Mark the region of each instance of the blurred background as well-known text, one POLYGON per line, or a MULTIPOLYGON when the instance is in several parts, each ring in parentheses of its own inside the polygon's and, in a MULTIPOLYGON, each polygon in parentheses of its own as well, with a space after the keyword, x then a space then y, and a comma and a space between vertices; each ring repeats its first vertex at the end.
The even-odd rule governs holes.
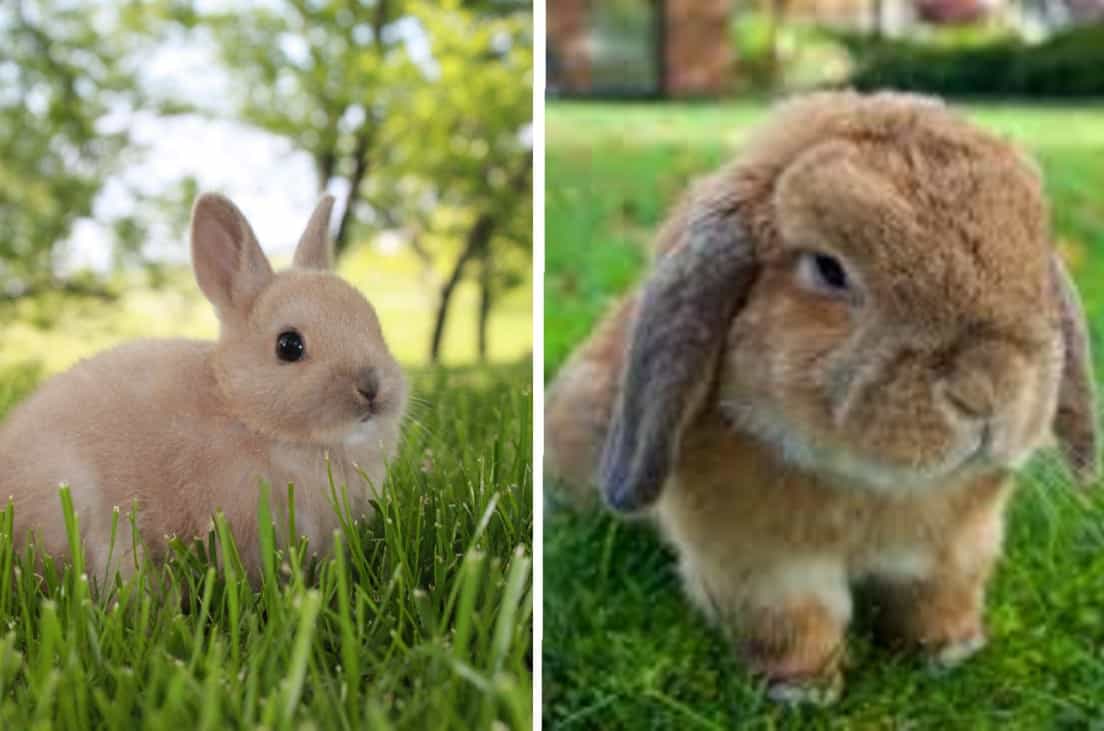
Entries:
POLYGON ((551 0, 548 8, 548 92, 555 96, 668 98, 714 96, 739 92, 793 90, 843 84, 865 89, 890 87, 956 95, 1043 95, 1053 97, 1104 96, 1104 0, 624 0, 551 0))
POLYGON ((394 352, 407 365, 519 361, 531 353, 532 14, 526 0, 319 0, 102 2, 95 0, 5 0, 0 12, 0 368, 53 372, 118 341, 144 336, 215 336, 217 322, 191 277, 186 228, 196 192, 218 190, 239 203, 277 267, 286 264, 318 196, 325 190, 338 196, 333 225, 341 273, 362 290, 377 308, 394 352))
MULTIPOLYGON (((547 382, 601 316, 639 280, 648 265, 653 235, 675 200, 694 179, 739 154, 750 129, 764 118, 774 100, 803 90, 842 87, 906 89, 938 94, 977 123, 1017 143, 1040 162, 1050 202, 1053 238, 1078 283, 1088 314, 1098 378, 1104 374, 1104 0, 549 0, 546 134, 545 378, 547 382)), ((546 502, 544 545, 543 715, 547 728, 992 728, 995 723, 1018 729, 1089 728, 1104 716, 1104 618, 1104 501, 1099 490, 1079 494, 1060 469, 1040 458, 1031 466, 1012 505, 1005 559, 991 588, 988 617, 991 648, 948 680, 927 676, 909 661, 873 647, 860 627, 843 702, 826 715, 792 714, 769 706, 724 639, 690 611, 679 586, 676 561, 649 526, 557 509, 554 498, 546 502)))
POLYGON ((648 247, 656 225, 689 181, 738 152, 749 130, 779 97, 823 88, 898 89, 941 95, 979 122, 1020 144, 1041 162, 1052 201, 1055 239, 1080 282, 1090 313, 1104 319, 1104 201, 1104 0, 605 0, 553 0, 548 9, 545 373, 548 378, 613 299, 635 281, 648 259, 648 247))

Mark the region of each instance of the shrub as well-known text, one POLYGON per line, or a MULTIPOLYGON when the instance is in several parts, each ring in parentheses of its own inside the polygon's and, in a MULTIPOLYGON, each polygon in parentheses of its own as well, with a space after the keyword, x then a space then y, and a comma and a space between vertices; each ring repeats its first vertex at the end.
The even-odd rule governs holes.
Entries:
POLYGON ((849 82, 857 89, 892 88, 950 95, 986 95, 1071 97, 1104 96, 1104 23, 1081 26, 1056 34, 1042 44, 1030 45, 1016 38, 1003 37, 970 44, 941 44, 904 40, 879 40, 852 35, 840 36, 839 40, 848 48, 856 65, 849 82))

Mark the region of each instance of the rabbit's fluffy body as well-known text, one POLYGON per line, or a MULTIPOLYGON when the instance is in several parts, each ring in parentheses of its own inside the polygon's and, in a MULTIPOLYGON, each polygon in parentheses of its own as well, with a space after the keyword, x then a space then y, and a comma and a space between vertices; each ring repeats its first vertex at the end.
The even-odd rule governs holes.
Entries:
POLYGON ((943 660, 959 659, 981 645, 983 590, 1000 545, 1011 472, 1054 432, 1078 476, 1090 479, 1097 469, 1094 401, 1082 314, 1066 273, 1049 246, 1046 209, 1037 172, 1009 145, 967 124, 935 101, 904 95, 816 94, 785 105, 738 159, 694 188, 659 231, 655 268, 640 290, 623 302, 569 361, 547 393, 546 464, 549 474, 575 486, 598 482, 612 507, 649 512, 677 549, 688 595, 734 635, 753 668, 765 674, 783 699, 803 688, 836 688, 854 581, 869 580, 881 597, 883 623, 898 637, 920 645, 943 660))
POLYGON ((898 495, 856 489, 850 484, 808 472, 776 457, 717 418, 688 430, 682 449, 682 465, 655 505, 655 514, 665 536, 680 550, 680 571, 688 593, 710 618, 733 630, 752 668, 778 682, 833 681, 844 632, 852 614, 851 585, 868 581, 884 610, 879 618, 888 636, 915 642, 938 658, 959 658, 963 647, 977 647, 984 638, 981 617, 984 586, 1001 545, 1003 508, 1011 486, 1000 474, 949 481, 932 494, 912 490, 898 495))
POLYGON ((13 412, 0 430, 0 494, 14 496, 17 540, 25 540, 30 530, 48 553, 64 557, 69 551, 55 488, 68 484, 80 519, 89 572, 101 579, 117 568, 127 573, 133 566, 127 515, 134 504, 142 545, 155 558, 163 556, 168 537, 205 537, 215 510, 225 513, 247 569, 255 579, 260 571, 256 534, 260 480, 270 482, 274 515, 286 527, 286 485, 295 484, 297 532, 309 538, 313 550, 325 551, 338 522, 330 501, 327 458, 337 487, 345 485, 354 517, 370 512, 368 500, 384 481, 386 464, 396 451, 406 396, 405 378, 387 349, 373 308, 355 289, 325 270, 330 259, 325 229, 331 203, 324 199, 299 247, 295 270, 272 273, 241 213, 223 198, 207 195, 197 202, 193 226, 193 249, 199 282, 218 309, 222 332, 218 342, 175 340, 132 342, 96 356, 55 377, 13 412), (307 355, 299 362, 282 362, 276 355, 275 339, 288 328, 303 334, 307 355), (368 400, 354 389, 369 368, 375 394, 368 400), (107 563, 114 509, 121 513, 110 567, 107 563), (255 268, 256 280, 248 283, 241 272, 255 268))

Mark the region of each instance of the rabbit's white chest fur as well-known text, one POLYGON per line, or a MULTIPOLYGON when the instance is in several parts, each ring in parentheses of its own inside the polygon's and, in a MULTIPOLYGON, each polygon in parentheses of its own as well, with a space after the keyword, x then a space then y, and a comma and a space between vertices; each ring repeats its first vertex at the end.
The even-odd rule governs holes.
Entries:
POLYGON ((655 507, 655 515, 666 536, 679 550, 681 570, 689 593, 707 613, 717 618, 718 609, 773 607, 813 597, 842 622, 851 616, 851 584, 867 580, 900 584, 936 580, 948 570, 971 572, 971 567, 987 565, 1000 550, 1003 528, 1003 508, 1011 487, 1004 475, 994 474, 964 485, 949 485, 929 494, 905 493, 896 497, 823 483, 817 476, 797 471, 770 454, 754 440, 721 427, 688 432, 680 466, 655 507))
MULTIPOLYGON (((207 360, 211 344, 187 341, 150 341, 130 344, 98 356, 51 380, 12 414, 0 432, 0 494, 14 497, 17 539, 33 528, 46 548, 57 556, 67 550, 58 499, 46 496, 62 483, 69 484, 80 519, 90 570, 104 576, 114 507, 124 515, 136 503, 142 541, 155 553, 164 550, 166 537, 205 535, 215 510, 225 513, 248 569, 257 567, 256 520, 260 480, 268 480, 279 527, 285 525, 287 484, 295 484, 298 532, 308 537, 314 549, 324 552, 338 523, 330 503, 326 464, 328 454, 336 486, 347 485, 349 503, 356 516, 368 509, 368 499, 384 478, 385 464, 396 448, 398 434, 368 429, 355 441, 331 446, 282 444, 250 431, 221 404, 207 360), (357 467, 369 475, 371 485, 358 474, 357 467)), ((131 544, 124 517, 115 556, 131 544)))

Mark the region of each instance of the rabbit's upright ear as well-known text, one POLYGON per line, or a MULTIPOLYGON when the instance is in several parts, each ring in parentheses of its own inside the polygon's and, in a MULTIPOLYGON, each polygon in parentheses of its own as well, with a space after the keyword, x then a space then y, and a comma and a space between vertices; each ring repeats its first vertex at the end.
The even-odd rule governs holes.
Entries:
POLYGON ((198 198, 193 208, 191 230, 192 257, 197 281, 201 289, 217 310, 220 321, 232 316, 241 317, 247 313, 257 295, 272 280, 273 272, 249 224, 241 212, 229 199, 217 194, 205 193, 198 198))
POLYGON ((705 188, 701 192, 714 194, 714 199, 697 197, 682 214, 683 228, 674 246, 662 255, 644 286, 638 318, 630 337, 622 382, 599 468, 599 480, 607 505, 619 511, 629 512, 645 508, 657 499, 677 456, 682 431, 699 412, 712 383, 729 324, 746 300, 757 271, 753 245, 731 201, 705 188))
POLYGON ((1087 325, 1076 289, 1058 254, 1051 256, 1051 272, 1054 289, 1059 297, 1062 333, 1065 349, 1065 357, 1058 397, 1058 404, 1052 427, 1064 458, 1077 478, 1085 485, 1099 478, 1098 431, 1096 416, 1096 402, 1087 325))
POLYGON ((331 242, 328 229, 334 201, 334 196, 326 194, 318 203, 299 241, 294 256, 293 265, 298 268, 328 270, 332 268, 333 259, 331 242))

